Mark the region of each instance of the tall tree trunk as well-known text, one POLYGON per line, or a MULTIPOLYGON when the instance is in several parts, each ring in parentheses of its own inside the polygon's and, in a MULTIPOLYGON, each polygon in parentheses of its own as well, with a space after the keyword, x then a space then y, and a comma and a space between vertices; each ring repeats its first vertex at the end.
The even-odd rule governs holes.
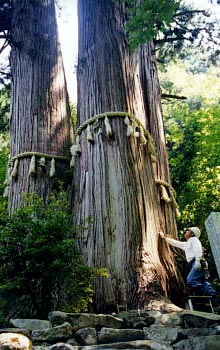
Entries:
POLYGON ((147 144, 143 144, 143 137, 126 137, 127 129, 124 118, 118 113, 108 116, 113 132, 113 136, 108 137, 102 117, 92 124, 94 143, 87 141, 86 127, 79 130, 81 154, 76 160, 73 198, 75 202, 74 213, 78 224, 89 218, 88 228, 80 230, 79 237, 80 248, 86 262, 92 266, 108 268, 109 275, 108 279, 97 278, 95 285, 95 306, 98 311, 113 310, 117 304, 127 304, 131 308, 153 299, 169 294, 169 279, 173 279, 178 284, 177 273, 172 254, 167 254, 167 250, 158 241, 158 230, 170 228, 176 235, 176 227, 173 208, 161 203, 159 187, 155 180, 163 180, 169 183, 169 175, 160 102, 160 92, 156 70, 153 43, 146 44, 133 53, 129 52, 125 25, 126 13, 123 3, 106 0, 80 0, 78 4, 79 12, 79 48, 78 71, 78 124, 82 125, 86 120, 98 114, 118 111, 132 113, 151 134, 157 149, 158 165, 152 164, 153 154, 150 137, 147 144))
POLYGON ((72 125, 64 70, 56 23, 54 0, 14 0, 13 5, 12 36, 12 46, 10 59, 12 79, 11 118, 10 128, 11 142, 11 165, 13 169, 9 192, 9 208, 11 212, 21 204, 23 193, 35 192, 47 199, 54 182, 49 174, 52 160, 54 156, 56 170, 55 177, 65 181, 65 173, 69 167, 67 159, 71 142, 72 125), (34 161, 34 153, 36 164, 29 175, 30 163, 34 161), (45 156, 45 166, 43 158, 39 163, 40 158, 45 156))
MULTIPOLYGON (((147 120, 143 121, 153 138, 157 152, 157 161, 153 165, 155 180, 159 180, 170 183, 170 178, 168 161, 162 116, 161 101, 161 89, 159 84, 156 66, 156 59, 154 53, 154 47, 153 43, 149 43, 149 44, 141 46, 137 53, 138 55, 141 88, 143 92, 144 108, 147 120)), ((161 207, 163 214, 163 223, 162 227, 168 232, 173 234, 174 238, 176 235, 176 218, 177 212, 175 206, 169 205, 164 201, 160 201, 161 207)), ((141 118, 140 114, 139 118, 141 118)))

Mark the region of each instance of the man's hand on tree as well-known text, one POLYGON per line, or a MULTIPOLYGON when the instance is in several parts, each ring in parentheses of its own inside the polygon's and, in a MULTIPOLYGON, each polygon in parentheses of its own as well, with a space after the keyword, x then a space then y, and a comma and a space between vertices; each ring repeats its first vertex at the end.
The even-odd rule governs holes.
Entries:
POLYGON ((160 230, 159 233, 159 235, 161 239, 165 239, 165 233, 164 235, 163 231, 160 230))

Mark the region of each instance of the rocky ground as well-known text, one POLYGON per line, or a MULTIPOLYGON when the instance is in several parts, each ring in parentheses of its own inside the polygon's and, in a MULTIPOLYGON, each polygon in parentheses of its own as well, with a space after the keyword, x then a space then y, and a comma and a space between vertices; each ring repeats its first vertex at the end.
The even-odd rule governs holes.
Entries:
POLYGON ((116 349, 140 349, 163 350, 220 350, 220 316, 216 314, 193 311, 176 308, 171 305, 161 305, 159 302, 158 305, 153 305, 150 310, 125 312, 116 315, 80 313, 66 313, 58 311, 51 312, 47 320, 38 320, 16 319, 10 320, 10 328, 0 330, 0 350, 27 350, 33 348, 33 350, 93 350, 116 349))

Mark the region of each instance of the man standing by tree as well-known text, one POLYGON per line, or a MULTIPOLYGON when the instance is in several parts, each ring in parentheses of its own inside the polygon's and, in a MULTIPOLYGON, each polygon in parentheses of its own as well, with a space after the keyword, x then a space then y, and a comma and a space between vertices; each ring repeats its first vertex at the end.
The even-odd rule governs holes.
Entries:
POLYGON ((192 291, 196 295, 208 295, 212 296, 213 301, 215 305, 218 304, 216 298, 216 291, 212 287, 207 278, 204 272, 203 259, 203 249, 200 240, 199 240, 201 233, 200 229, 197 227, 191 227, 185 230, 184 236, 187 242, 182 242, 165 236, 161 230, 159 233, 161 238, 166 241, 170 245, 181 249, 185 252, 185 256, 189 267, 188 270, 189 272, 187 276, 187 284, 192 291))

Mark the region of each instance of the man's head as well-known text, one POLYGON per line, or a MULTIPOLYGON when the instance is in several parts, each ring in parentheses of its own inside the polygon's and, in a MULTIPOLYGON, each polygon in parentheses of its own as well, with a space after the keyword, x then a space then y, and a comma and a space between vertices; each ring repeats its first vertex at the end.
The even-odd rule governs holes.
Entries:
POLYGON ((187 229, 186 230, 184 234, 184 236, 186 240, 190 238, 190 237, 194 237, 194 236, 198 238, 200 238, 201 232, 199 228, 197 227, 191 227, 187 229))

